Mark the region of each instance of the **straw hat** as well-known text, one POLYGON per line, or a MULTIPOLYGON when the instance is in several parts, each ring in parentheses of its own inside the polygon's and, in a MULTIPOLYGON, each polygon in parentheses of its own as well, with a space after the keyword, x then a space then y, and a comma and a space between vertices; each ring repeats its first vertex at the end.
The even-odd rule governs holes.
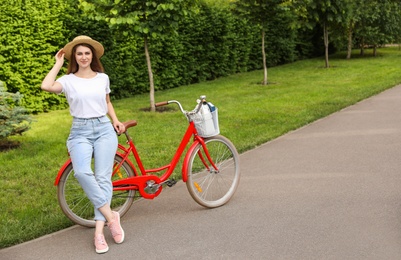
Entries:
POLYGON ((75 38, 70 42, 65 45, 63 49, 65 53, 65 58, 68 60, 70 60, 72 53, 72 51, 73 47, 79 44, 85 43, 91 45, 94 49, 96 53, 96 55, 99 59, 104 53, 104 49, 101 43, 98 42, 87 36, 83 35, 75 37, 75 38))

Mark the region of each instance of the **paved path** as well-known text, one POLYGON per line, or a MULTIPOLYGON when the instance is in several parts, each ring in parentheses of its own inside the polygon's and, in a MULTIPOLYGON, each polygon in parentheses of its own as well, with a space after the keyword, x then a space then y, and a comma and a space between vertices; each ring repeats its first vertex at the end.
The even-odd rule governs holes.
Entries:
POLYGON ((351 259, 401 259, 401 87, 398 86, 259 147, 241 155, 242 180, 236 194, 228 204, 220 208, 208 210, 197 205, 191 198, 182 182, 170 189, 165 189, 161 195, 153 201, 143 200, 136 203, 122 220, 126 233, 126 241, 120 245, 113 244, 107 231, 110 250, 104 255, 97 255, 92 245, 93 230, 77 226, 13 247, 0 250, 0 259, 164 259, 351 259))

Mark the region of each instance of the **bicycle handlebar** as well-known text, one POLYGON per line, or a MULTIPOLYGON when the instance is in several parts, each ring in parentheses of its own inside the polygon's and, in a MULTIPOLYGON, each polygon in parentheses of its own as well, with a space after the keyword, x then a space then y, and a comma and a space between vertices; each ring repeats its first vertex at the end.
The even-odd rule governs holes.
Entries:
POLYGON ((155 106, 156 107, 168 105, 170 103, 168 101, 164 101, 162 102, 156 103, 155 106))
POLYGON ((196 106, 194 110, 190 111, 188 111, 184 110, 180 102, 179 102, 175 100, 165 101, 156 103, 155 106, 156 107, 164 106, 169 104, 174 103, 178 105, 182 113, 186 115, 191 114, 195 114, 199 112, 202 104, 204 102, 206 102, 206 97, 207 96, 204 95, 200 96, 200 101, 197 106, 196 106))

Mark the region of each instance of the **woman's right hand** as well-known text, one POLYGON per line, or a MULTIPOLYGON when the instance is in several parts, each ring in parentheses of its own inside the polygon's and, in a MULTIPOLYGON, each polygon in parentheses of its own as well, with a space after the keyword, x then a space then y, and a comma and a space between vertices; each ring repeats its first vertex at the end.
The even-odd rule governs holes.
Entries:
POLYGON ((56 53, 55 58, 57 64, 59 62, 64 63, 64 57, 65 53, 63 49, 61 49, 56 53))
POLYGON ((61 49, 56 53, 55 58, 56 61, 53 67, 43 80, 41 85, 41 89, 50 92, 54 93, 58 93, 58 94, 62 92, 62 85, 58 82, 56 82, 56 79, 57 75, 62 67, 64 63, 64 57, 65 53, 63 49, 61 49))

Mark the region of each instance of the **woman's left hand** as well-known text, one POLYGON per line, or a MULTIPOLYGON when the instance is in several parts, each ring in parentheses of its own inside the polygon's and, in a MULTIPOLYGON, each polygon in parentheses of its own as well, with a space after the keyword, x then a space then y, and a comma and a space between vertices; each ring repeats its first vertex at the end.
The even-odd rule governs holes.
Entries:
POLYGON ((125 132, 125 128, 124 124, 120 123, 122 122, 117 121, 112 123, 114 124, 113 125, 116 131, 119 135, 125 132))

